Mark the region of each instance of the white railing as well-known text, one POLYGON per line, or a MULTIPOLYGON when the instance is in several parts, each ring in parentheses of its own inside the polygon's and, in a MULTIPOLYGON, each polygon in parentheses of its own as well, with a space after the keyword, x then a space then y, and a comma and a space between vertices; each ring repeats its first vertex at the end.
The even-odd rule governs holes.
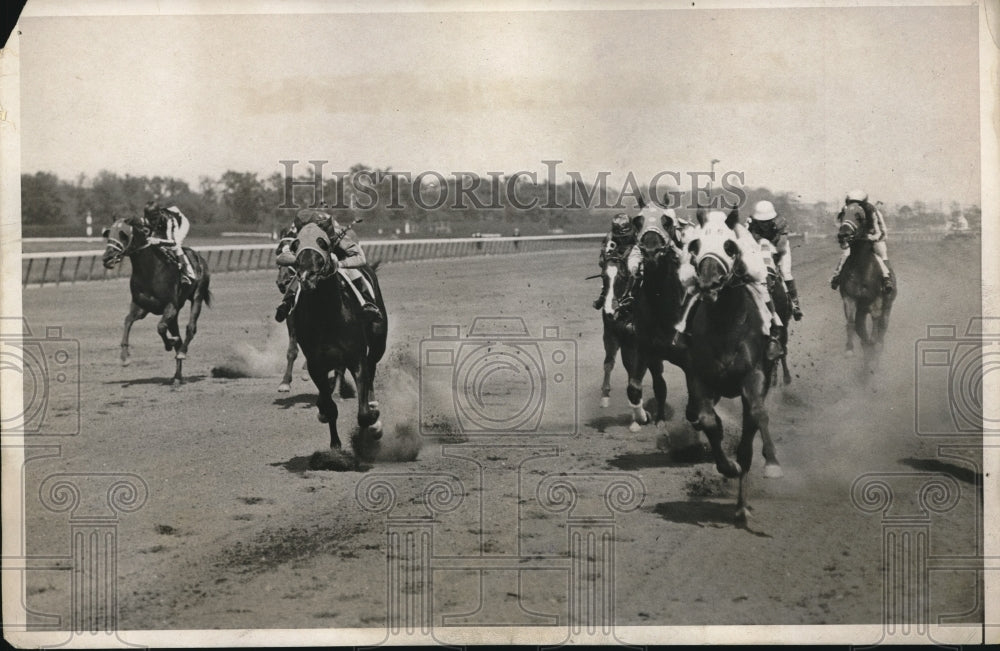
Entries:
MULTIPOLYGON (((588 234, 475 238, 411 239, 364 241, 363 246, 369 262, 376 263, 518 253, 589 246, 603 238, 604 233, 588 234)), ((127 277, 131 273, 129 261, 124 260, 112 270, 106 270, 101 262, 102 250, 26 253, 22 255, 22 284, 27 287, 127 277)), ((276 243, 237 245, 215 245, 192 247, 206 259, 212 273, 259 270, 275 268, 276 243)))

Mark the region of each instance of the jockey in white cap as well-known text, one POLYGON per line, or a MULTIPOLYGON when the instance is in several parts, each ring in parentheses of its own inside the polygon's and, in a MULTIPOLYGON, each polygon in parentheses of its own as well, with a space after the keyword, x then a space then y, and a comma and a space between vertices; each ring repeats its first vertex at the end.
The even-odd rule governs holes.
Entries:
MULTIPOLYGON (((780 339, 781 330, 784 326, 770 299, 766 285, 767 271, 765 256, 757 242, 746 227, 737 220, 731 222, 722 211, 713 210, 706 216, 703 224, 692 232, 689 237, 690 241, 700 240, 699 253, 705 252, 709 247, 722 249, 722 241, 731 240, 737 245, 738 253, 734 262, 733 275, 746 281, 746 286, 758 309, 762 320, 762 333, 768 340, 766 353, 769 359, 776 359, 783 354, 780 339)), ((681 319, 676 325, 674 344, 680 346, 685 345, 687 319, 697 297, 697 254, 689 256, 688 264, 682 264, 680 274, 681 281, 688 289, 688 295, 685 299, 685 307, 681 319)))
POLYGON ((774 247, 774 262, 787 288, 787 294, 792 306, 792 314, 795 320, 801 320, 803 315, 800 306, 796 287, 791 268, 791 255, 787 229, 787 223, 783 217, 777 213, 772 202, 765 200, 757 202, 747 228, 757 241, 766 240, 774 247))
POLYGON ((196 279, 196 275, 190 261, 185 254, 182 247, 183 242, 190 229, 190 222, 177 206, 162 208, 154 201, 149 201, 144 208, 144 217, 147 224, 157 233, 163 237, 152 237, 148 238, 151 244, 162 246, 171 251, 181 272, 181 282, 187 284, 193 283, 196 279))
MULTIPOLYGON (((853 204, 859 205, 864 211, 867 222, 867 238, 873 243, 872 248, 883 275, 883 291, 887 293, 892 291, 893 287, 892 273, 887 254, 886 231, 884 217, 879 209, 868 201, 868 194, 861 190, 851 190, 845 198, 845 208, 853 204)), ((831 280, 831 288, 835 290, 839 287, 840 278, 839 277, 844 263, 850 254, 850 247, 845 242, 842 246, 842 255, 838 262, 835 272, 831 280)), ((843 207, 837 215, 838 224, 844 220, 845 211, 843 207)))

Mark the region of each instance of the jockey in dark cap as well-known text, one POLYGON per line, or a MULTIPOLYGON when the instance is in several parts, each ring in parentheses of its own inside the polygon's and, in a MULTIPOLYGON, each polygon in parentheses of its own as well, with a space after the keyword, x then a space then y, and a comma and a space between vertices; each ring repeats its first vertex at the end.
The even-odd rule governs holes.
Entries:
POLYGON ((176 206, 165 208, 160 207, 156 201, 149 201, 144 208, 144 221, 156 236, 150 237, 148 242, 162 247, 175 261, 181 274, 181 282, 187 284, 194 283, 196 275, 190 261, 185 254, 182 247, 183 242, 190 228, 190 222, 176 206))
MULTIPOLYGON (((298 212, 291 226, 284 234, 277 259, 278 266, 291 266, 295 264, 296 255, 289 248, 301 228, 308 223, 314 223, 321 227, 330 237, 333 247, 331 252, 338 259, 337 272, 342 275, 361 305, 366 318, 372 321, 380 321, 382 317, 381 311, 374 299, 374 290, 366 277, 357 269, 367 264, 365 255, 359 243, 353 238, 349 228, 343 229, 330 214, 321 209, 305 208, 298 212)), ((294 306, 298 287, 298 279, 293 279, 288 285, 281 303, 277 308, 275 319, 279 322, 284 321, 294 306)))
MULTIPOLYGON (((636 243, 636 234, 634 226, 628 216, 622 212, 614 216, 611 229, 602 241, 602 245, 599 263, 603 273, 609 259, 625 260, 636 243)), ((602 289, 600 294, 593 304, 594 308, 599 310, 604 305, 609 288, 607 276, 602 273, 602 289)))

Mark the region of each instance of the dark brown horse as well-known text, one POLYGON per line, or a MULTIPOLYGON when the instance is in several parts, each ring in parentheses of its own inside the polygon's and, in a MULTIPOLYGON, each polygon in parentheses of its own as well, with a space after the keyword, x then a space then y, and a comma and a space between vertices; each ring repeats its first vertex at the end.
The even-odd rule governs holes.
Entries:
MULTIPOLYGON (((293 319, 285 319, 288 337, 288 343, 286 351, 286 366, 282 379, 277 392, 284 393, 290 392, 294 364, 297 358, 299 349, 296 337, 293 319)), ((355 389, 345 377, 343 369, 337 369, 331 383, 334 387, 339 387, 339 394, 341 398, 346 399, 356 398, 355 389)), ((283 295, 296 274, 293 267, 279 267, 278 277, 276 283, 279 290, 283 295)), ((294 237, 288 239, 288 244, 294 241, 294 237)), ((279 246, 279 253, 283 247, 279 246)))
POLYGON ((685 368, 689 398, 685 416, 696 430, 704 431, 711 445, 717 468, 725 477, 740 478, 736 518, 744 523, 750 513, 748 476, 753 456, 753 441, 759 428, 762 434, 766 477, 781 477, 781 471, 770 435, 765 399, 770 386, 773 364, 766 356, 767 337, 762 334, 763 324, 761 315, 748 289, 734 272, 739 250, 733 237, 713 235, 717 241, 708 241, 709 234, 732 228, 737 216, 730 212, 729 220, 718 210, 707 214, 699 210, 698 219, 703 226, 710 219, 717 226, 710 230, 703 229, 702 239, 694 239, 690 244, 697 275, 697 285, 700 297, 687 322, 690 335, 689 363, 685 368), (742 399, 742 431, 735 464, 723 449, 723 426, 715 407, 722 397, 742 399))
POLYGON ((299 232, 291 249, 296 255, 295 268, 301 288, 296 306, 289 317, 294 323, 294 332, 306 358, 308 371, 318 391, 319 419, 329 425, 331 448, 340 448, 341 444, 337 429, 338 409, 332 398, 331 375, 339 369, 348 369, 356 382, 358 397, 357 419, 359 430, 354 442, 355 453, 359 442, 366 444, 382 437, 382 426, 373 391, 376 366, 385 352, 388 320, 377 277, 370 267, 360 269, 372 285, 375 301, 382 313, 383 320, 373 323, 364 318, 360 305, 345 285, 347 281, 336 270, 336 256, 331 257, 330 237, 316 224, 306 224, 299 232))
POLYGON ((184 251, 194 268, 196 277, 193 283, 181 283, 181 273, 174 262, 163 250, 149 243, 150 230, 145 222, 139 218, 117 219, 113 225, 103 231, 106 247, 102 260, 105 268, 113 268, 126 256, 130 257, 132 270, 130 280, 131 304, 124 322, 124 331, 121 346, 121 361, 126 367, 129 362, 129 335, 133 323, 151 313, 163 316, 156 327, 167 351, 175 350, 176 370, 170 384, 183 382, 182 367, 189 345, 197 330, 197 323, 203 304, 211 306, 210 279, 207 263, 199 254, 184 246, 184 251), (180 337, 178 322, 179 313, 187 301, 191 303, 190 318, 184 339, 180 337))
POLYGON ((846 354, 853 355, 855 334, 860 339, 865 355, 865 367, 870 368, 876 361, 877 349, 883 345, 892 306, 897 294, 896 282, 890 292, 883 291, 883 275, 873 250, 873 244, 865 235, 863 208, 855 204, 845 207, 844 216, 837 235, 841 247, 850 247, 850 255, 844 263, 840 275, 840 289, 846 322, 846 354))
POLYGON ((633 305, 636 346, 630 372, 627 393, 633 412, 633 422, 629 429, 635 433, 652 417, 642 406, 642 384, 646 369, 650 370, 652 376, 656 413, 652 415, 658 428, 662 428, 666 420, 665 411, 667 389, 663 374, 663 360, 683 368, 687 362, 686 351, 674 345, 674 327, 680 317, 682 300, 685 292, 679 278, 680 255, 677 249, 673 246, 676 226, 669 217, 663 215, 660 227, 643 231, 643 216, 633 219, 637 232, 642 233, 637 245, 642 256, 642 278, 633 305))

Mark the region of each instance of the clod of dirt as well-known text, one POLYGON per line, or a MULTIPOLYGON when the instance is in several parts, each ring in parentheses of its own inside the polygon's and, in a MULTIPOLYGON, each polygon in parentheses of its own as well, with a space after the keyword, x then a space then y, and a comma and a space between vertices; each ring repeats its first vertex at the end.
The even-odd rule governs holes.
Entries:
POLYGON ((695 470, 694 476, 688 480, 685 485, 685 489, 688 496, 693 497, 723 497, 728 495, 728 489, 722 476, 709 476, 699 468, 695 470))
POLYGON ((165 535, 173 535, 176 533, 176 529, 172 526, 161 524, 155 525, 155 530, 158 534, 165 535))
POLYGON ((309 470, 322 470, 342 472, 345 471, 366 471, 372 467, 368 464, 364 463, 352 454, 343 450, 321 450, 313 453, 309 458, 309 470))

